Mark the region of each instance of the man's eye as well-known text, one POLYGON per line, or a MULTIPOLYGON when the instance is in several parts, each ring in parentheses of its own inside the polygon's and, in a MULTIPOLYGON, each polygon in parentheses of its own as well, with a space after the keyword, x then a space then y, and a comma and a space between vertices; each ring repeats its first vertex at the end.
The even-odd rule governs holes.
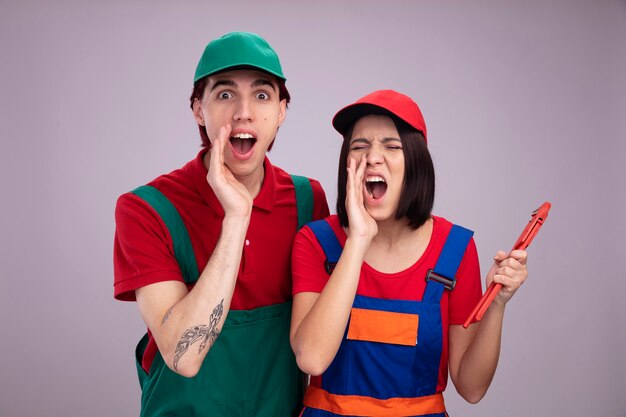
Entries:
POLYGON ((259 92, 257 95, 257 98, 261 100, 267 100, 269 99, 269 95, 267 93, 263 92, 259 92))
POLYGON ((224 92, 219 93, 218 97, 220 98, 218 99, 224 100, 228 99, 232 97, 232 94, 228 92, 224 91, 224 92))

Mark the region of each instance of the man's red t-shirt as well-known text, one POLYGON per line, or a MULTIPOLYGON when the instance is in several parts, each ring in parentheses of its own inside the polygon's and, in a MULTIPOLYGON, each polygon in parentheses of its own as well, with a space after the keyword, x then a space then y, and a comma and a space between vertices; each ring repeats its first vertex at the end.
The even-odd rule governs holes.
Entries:
MULTIPOLYGON (((274 165, 266 158, 264 162, 265 174, 263 184, 253 203, 253 208, 244 246, 239 272, 231 304, 232 310, 246 310, 285 302, 291 299, 291 270, 290 261, 292 245, 297 230, 297 212, 293 182, 289 174, 274 165)), ((118 199, 115 216, 116 226, 114 249, 114 297, 120 300, 135 301, 135 289, 159 282, 172 280, 184 282, 179 266, 174 256, 172 240, 161 218, 148 204, 132 193, 126 193, 118 199)), ((224 211, 206 179, 207 171, 202 159, 208 149, 203 149, 198 156, 180 169, 159 177, 149 183, 163 193, 177 209, 188 231, 200 273, 204 268, 217 243, 221 230, 224 211)), ((325 195, 319 182, 310 179, 314 198, 313 219, 328 217, 329 212, 325 195)), ((157 350, 156 344, 151 336, 144 355, 143 368, 148 371, 157 350)))

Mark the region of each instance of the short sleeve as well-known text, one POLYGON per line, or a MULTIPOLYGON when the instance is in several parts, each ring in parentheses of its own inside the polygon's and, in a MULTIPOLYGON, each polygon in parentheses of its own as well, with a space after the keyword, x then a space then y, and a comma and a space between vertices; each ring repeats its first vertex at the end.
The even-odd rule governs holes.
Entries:
POLYGON ((305 225, 297 234, 293 245, 292 254, 292 270, 293 280, 292 295, 302 292, 312 292, 321 293, 329 278, 324 266, 326 257, 314 234, 310 228, 305 225))
POLYGON ((475 243, 473 238, 471 238, 458 271, 456 278, 457 282, 454 290, 450 293, 448 310, 449 314, 449 324, 454 325, 463 324, 472 311, 482 294, 480 267, 475 243))
POLYGON ((321 185, 318 181, 313 179, 309 179, 312 188, 314 201, 313 220, 317 220, 326 218, 330 215, 327 201, 324 190, 321 185))
POLYGON ((174 255, 171 237, 159 215, 143 200, 131 193, 123 194, 118 200, 115 212, 116 228, 114 242, 114 297, 119 300, 128 301, 135 301, 135 290, 144 286, 159 282, 173 280, 184 282, 180 269, 174 255))

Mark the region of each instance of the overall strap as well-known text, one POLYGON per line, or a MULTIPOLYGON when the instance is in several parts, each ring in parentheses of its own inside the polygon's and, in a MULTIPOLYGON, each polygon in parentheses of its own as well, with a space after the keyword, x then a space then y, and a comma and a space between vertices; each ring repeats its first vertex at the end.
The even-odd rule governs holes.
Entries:
POLYGON ((433 303, 439 303, 445 289, 453 290, 456 283, 455 276, 462 260, 468 244, 473 235, 473 231, 454 224, 447 237, 434 269, 429 271, 426 278, 427 284, 422 302, 433 303))
POLYGON ((309 223, 307 226, 312 230, 321 246, 326 256, 325 266, 326 272, 330 275, 334 269, 338 261, 343 249, 335 233, 329 223, 323 219, 309 223))
MULTIPOLYGON (((172 238, 174 249, 174 253, 183 275, 185 282, 190 283, 197 281, 199 274, 196 259, 188 232, 177 210, 171 202, 159 190, 152 186, 145 185, 139 187, 131 192, 143 200, 154 209, 164 222, 172 238)), ((313 215, 313 192, 308 178, 296 175, 292 175, 296 196, 296 201, 298 216, 298 229, 311 220, 313 215)))
POLYGON ((298 220, 298 230, 303 226, 311 221, 313 217, 313 191, 309 179, 306 177, 295 175, 291 175, 294 186, 296 196, 296 200, 298 220))
POLYGON ((167 198, 164 194, 154 187, 145 185, 139 187, 131 192, 143 200, 154 209, 164 222, 171 236, 174 248, 174 255, 179 265, 184 279, 186 283, 192 283, 198 280, 199 274, 196 259, 188 232, 180 215, 175 207, 167 198))

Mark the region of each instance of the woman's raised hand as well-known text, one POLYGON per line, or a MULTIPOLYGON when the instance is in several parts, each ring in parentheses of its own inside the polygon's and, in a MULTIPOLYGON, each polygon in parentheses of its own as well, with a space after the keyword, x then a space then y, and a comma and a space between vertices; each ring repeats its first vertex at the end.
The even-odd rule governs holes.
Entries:
POLYGON ((346 208, 349 224, 348 236, 359 239, 363 239, 369 244, 378 231, 377 223, 368 213, 364 204, 364 197, 365 187, 364 180, 367 163, 365 155, 362 155, 359 161, 349 157, 347 170, 348 176, 346 187, 346 208))

